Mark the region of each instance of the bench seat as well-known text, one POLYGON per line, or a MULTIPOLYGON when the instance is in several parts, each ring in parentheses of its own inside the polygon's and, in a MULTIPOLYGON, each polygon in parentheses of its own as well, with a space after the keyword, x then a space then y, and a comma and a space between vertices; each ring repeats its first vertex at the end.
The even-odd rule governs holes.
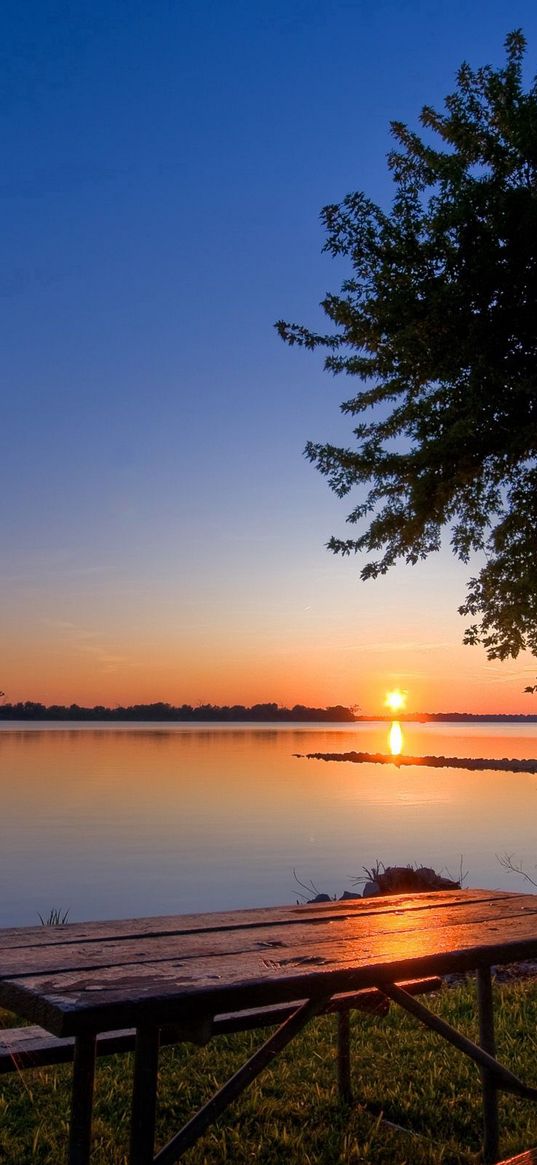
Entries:
MULTIPOLYGON (((0 1029, 0 1075, 19 1070, 72 1062, 74 1053, 74 1038, 58 1038, 37 1026, 21 1026, 13 1028, 0 1029)), ((191 1030, 182 1026, 172 1025, 161 1028, 161 1046, 168 1046, 187 1040, 197 1043, 205 1043, 215 1036, 242 1032, 281 1023, 290 1016, 303 1001, 284 1004, 209 1017, 205 1025, 191 1030)), ((386 1014, 390 1005, 388 998, 378 989, 374 988, 334 996, 324 1012, 346 1014, 354 1010, 380 1015, 386 1014)), ((134 1051, 135 1033, 133 1028, 99 1034, 97 1038, 97 1056, 134 1051)), ((443 985, 440 977, 433 976, 400 984, 410 994, 427 994, 437 990, 443 985)))

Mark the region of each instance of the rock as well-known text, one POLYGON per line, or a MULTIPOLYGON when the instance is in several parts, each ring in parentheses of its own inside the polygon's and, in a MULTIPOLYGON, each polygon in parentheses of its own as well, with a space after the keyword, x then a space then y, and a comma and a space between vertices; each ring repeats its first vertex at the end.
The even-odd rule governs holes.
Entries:
MULTIPOLYGON (((345 901, 361 898, 366 898, 392 894, 430 892, 435 890, 454 889, 460 889, 460 882, 445 877, 436 873, 434 869, 430 867, 396 866, 383 868, 377 864, 369 872, 372 876, 365 883, 362 894, 345 890, 338 900, 345 901)), ((319 893, 314 897, 308 900, 309 905, 334 901, 336 897, 323 893, 319 893)))
POLYGON ((367 881, 364 886, 362 897, 367 898, 381 895, 382 891, 380 886, 377 881, 367 881))
POLYGON ((380 888, 380 894, 410 893, 423 892, 438 889, 451 889, 460 888, 460 883, 436 874, 434 870, 427 867, 416 868, 410 867, 396 867, 386 867, 382 872, 376 872, 376 880, 380 888))

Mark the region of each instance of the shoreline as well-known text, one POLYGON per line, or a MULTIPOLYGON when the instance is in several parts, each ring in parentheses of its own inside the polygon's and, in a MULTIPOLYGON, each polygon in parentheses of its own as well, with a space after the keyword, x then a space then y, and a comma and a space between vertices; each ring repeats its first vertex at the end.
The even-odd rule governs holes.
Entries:
POLYGON ((498 759, 438 756, 434 755, 414 756, 407 756, 403 754, 391 754, 351 752, 343 753, 327 753, 315 752, 306 754, 295 753, 294 756, 300 759, 312 759, 337 762, 345 762, 357 764, 368 763, 388 765, 393 763, 397 768, 409 766, 441 768, 445 767, 481 771, 527 772, 533 775, 537 774, 537 759, 502 758, 498 759))

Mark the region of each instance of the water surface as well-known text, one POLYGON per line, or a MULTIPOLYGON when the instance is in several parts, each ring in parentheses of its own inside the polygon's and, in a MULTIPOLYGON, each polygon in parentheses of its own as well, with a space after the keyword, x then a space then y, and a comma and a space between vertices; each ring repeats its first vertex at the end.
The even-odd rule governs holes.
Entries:
MULTIPOLYGON (((496 855, 512 852, 536 877, 537 837, 535 828, 537 777, 530 774, 351 764, 298 759, 294 753, 350 751, 389 752, 389 725, 383 723, 348 725, 285 725, 27 724, 0 723, 0 781, 2 812, 0 827, 0 925, 32 924, 53 907, 69 908, 71 921, 295 902, 299 892, 293 874, 329 893, 339 894, 378 859, 387 864, 422 863, 457 875, 462 854, 468 885, 512 889, 531 887, 501 867, 496 855)), ((406 754, 536 758, 537 725, 504 724, 402 725, 406 754)))

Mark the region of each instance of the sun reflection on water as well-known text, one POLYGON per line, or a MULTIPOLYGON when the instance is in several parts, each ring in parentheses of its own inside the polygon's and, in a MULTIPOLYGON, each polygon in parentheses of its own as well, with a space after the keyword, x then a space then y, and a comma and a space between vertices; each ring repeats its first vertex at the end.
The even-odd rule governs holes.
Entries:
POLYGON ((390 751, 392 756, 399 756, 402 752, 404 741, 400 723, 394 720, 391 725, 388 737, 390 751))

